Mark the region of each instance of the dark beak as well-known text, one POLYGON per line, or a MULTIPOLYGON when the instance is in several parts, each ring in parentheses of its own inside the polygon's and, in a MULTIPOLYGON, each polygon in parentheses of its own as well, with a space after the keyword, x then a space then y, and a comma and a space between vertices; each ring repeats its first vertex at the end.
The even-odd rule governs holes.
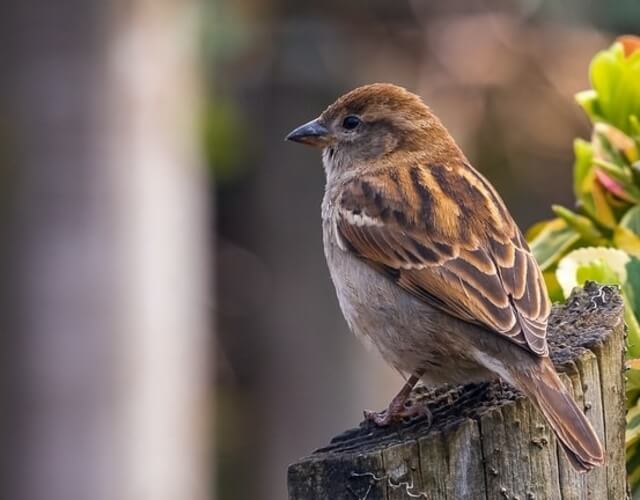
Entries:
POLYGON ((323 146, 328 142, 329 136, 329 131, 319 119, 315 119, 293 130, 286 136, 285 140, 292 141, 314 146, 323 146))

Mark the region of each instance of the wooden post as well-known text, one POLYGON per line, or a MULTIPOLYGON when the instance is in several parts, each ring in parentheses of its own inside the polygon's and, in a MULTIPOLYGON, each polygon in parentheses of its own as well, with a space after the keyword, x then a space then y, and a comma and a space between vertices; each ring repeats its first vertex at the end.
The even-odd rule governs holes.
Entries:
POLYGON ((607 465, 586 474, 577 474, 572 468, 543 417, 521 393, 500 382, 431 389, 417 387, 412 397, 417 401, 426 401, 434 415, 431 427, 421 419, 381 429, 365 423, 332 439, 330 444, 289 467, 288 476, 289 498, 293 500, 361 500, 418 498, 432 500, 548 500, 567 499, 622 500, 626 495, 624 443, 625 421, 624 394, 624 323, 622 319, 623 302, 615 288, 588 283, 584 290, 576 291, 566 304, 554 308, 549 325, 549 340, 554 363, 605 444, 607 452, 607 465))

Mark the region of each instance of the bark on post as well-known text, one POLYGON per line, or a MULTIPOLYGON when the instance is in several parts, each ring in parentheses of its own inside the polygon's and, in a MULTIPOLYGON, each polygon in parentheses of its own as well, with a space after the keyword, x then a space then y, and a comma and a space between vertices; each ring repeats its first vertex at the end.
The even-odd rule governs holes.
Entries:
POLYGON ((624 323, 622 317, 623 302, 615 288, 588 284, 584 289, 575 293, 565 305, 554 308, 550 322, 549 337, 553 360, 607 448, 607 462, 605 467, 580 475, 573 470, 541 414, 517 392, 505 384, 491 383, 428 390, 417 388, 412 398, 427 401, 433 414, 433 425, 427 429, 426 422, 418 420, 380 430, 364 423, 332 439, 329 445, 290 466, 288 473, 289 499, 294 500, 384 499, 388 500, 419 498, 434 500, 517 500, 597 499, 622 500, 626 495, 624 444, 625 419, 624 396, 624 323))

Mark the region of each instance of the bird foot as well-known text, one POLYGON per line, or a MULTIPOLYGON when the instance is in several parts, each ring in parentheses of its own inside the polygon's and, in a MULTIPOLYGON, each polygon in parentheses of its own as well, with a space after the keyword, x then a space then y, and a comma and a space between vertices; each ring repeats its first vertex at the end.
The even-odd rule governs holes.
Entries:
POLYGON ((409 419, 421 417, 428 417, 429 426, 431 423, 431 413, 426 404, 409 404, 395 405, 393 403, 385 410, 378 412, 370 410, 364 410, 364 417, 366 421, 370 421, 380 427, 384 427, 394 423, 409 419))

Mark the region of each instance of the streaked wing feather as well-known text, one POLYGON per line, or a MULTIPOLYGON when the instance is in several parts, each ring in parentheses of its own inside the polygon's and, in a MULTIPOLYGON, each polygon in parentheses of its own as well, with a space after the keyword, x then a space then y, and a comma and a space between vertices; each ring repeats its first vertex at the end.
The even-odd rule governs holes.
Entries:
MULTIPOLYGON (((493 211, 501 218, 492 222, 475 220, 458 226, 458 235, 447 227, 448 235, 433 222, 438 210, 447 205, 438 206, 438 196, 430 201, 429 209, 436 213, 426 214, 406 203, 407 194, 401 190, 411 188, 417 191, 433 190, 435 186, 413 186, 397 182, 393 189, 373 178, 356 180, 345 187, 335 214, 337 236, 347 244, 348 249, 391 278, 401 287, 421 300, 453 316, 497 332, 538 355, 547 355, 546 328, 550 307, 541 273, 520 232, 503 205, 493 211)), ((486 188, 491 190, 491 199, 486 202, 502 203, 493 189, 474 169, 470 170, 486 188)), ((412 172, 407 178, 414 182, 428 182, 430 176, 412 172)), ((476 214, 476 219, 486 215, 476 214)))

